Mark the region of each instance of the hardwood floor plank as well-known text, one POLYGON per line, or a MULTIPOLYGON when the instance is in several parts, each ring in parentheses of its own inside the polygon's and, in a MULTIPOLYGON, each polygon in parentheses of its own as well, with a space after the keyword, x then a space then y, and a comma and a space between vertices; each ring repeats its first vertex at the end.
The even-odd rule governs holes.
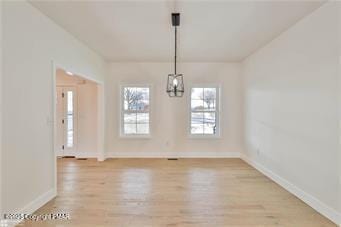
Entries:
POLYGON ((164 159, 111 159, 104 162, 98 162, 94 159, 83 160, 69 159, 58 159, 58 196, 37 211, 36 214, 58 213, 65 212, 70 214, 70 220, 53 220, 36 222, 28 221, 24 222, 20 226, 120 226, 196 226, 239 226, 243 227, 278 226, 303 227, 337 226, 310 207, 240 159, 180 159, 176 161, 171 161, 164 159))

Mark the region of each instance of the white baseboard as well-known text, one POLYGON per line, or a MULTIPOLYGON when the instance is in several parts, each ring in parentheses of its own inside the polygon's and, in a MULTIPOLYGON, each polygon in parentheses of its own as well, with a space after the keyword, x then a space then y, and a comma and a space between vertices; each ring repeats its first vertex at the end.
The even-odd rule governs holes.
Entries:
POLYGON ((105 153, 105 158, 240 158, 240 153, 238 152, 175 152, 164 153, 160 152, 112 152, 109 152, 105 153))
POLYGON ((31 214, 35 212, 38 209, 54 198, 57 194, 55 189, 52 189, 41 195, 37 198, 28 204, 23 208, 21 210, 19 213, 31 214))
POLYGON ((77 157, 75 158, 98 158, 98 153, 90 152, 79 152, 73 156, 77 157))
POLYGON ((58 154, 58 156, 75 156, 77 158, 98 158, 99 154, 94 152, 65 152, 61 155, 62 154, 58 154))
MULTIPOLYGON (((55 197, 56 197, 57 194, 55 189, 51 189, 38 197, 37 198, 26 205, 21 209, 16 213, 18 214, 32 214, 37 210, 55 197)), ((6 226, 10 227, 11 226, 15 226, 24 220, 1 220, 1 226, 6 226)))
POLYGON ((341 226, 341 214, 334 209, 328 206, 310 194, 304 191, 296 186, 285 179, 276 174, 262 165, 254 161, 249 159, 246 155, 241 155, 241 158, 250 165, 262 173, 281 186, 288 191, 293 194, 321 214, 332 221, 340 226, 341 226))

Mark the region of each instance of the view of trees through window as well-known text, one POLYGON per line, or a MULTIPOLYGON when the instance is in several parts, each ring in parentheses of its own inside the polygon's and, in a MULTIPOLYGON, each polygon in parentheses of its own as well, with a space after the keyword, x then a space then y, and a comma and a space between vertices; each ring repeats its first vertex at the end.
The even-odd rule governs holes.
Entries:
POLYGON ((191 93, 191 134, 208 135, 213 135, 217 133, 217 88, 208 87, 210 88, 192 88, 191 93))
POLYGON ((124 134, 149 134, 149 106, 150 102, 149 97, 149 87, 124 87, 123 90, 123 130, 124 134))

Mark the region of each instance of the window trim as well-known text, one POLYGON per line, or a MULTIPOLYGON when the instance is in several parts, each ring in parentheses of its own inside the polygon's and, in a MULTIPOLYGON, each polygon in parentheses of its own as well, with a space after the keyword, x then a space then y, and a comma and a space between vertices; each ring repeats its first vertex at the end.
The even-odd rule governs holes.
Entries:
POLYGON ((120 138, 141 139, 150 139, 152 136, 152 96, 153 92, 152 85, 150 84, 120 84, 119 87, 119 101, 120 105, 119 112, 119 120, 120 124, 119 135, 120 138), (149 133, 147 134, 128 134, 124 133, 124 96, 123 92, 125 87, 147 88, 149 88, 149 112, 148 110, 149 116, 149 133))
POLYGON ((221 138, 221 123, 220 119, 221 111, 221 85, 217 84, 192 84, 189 86, 188 105, 188 134, 188 138, 193 139, 217 139, 221 138), (192 113, 191 104, 192 98, 191 93, 193 88, 215 88, 217 89, 216 106, 216 134, 210 135, 212 134, 192 134, 191 131, 191 123, 192 113))

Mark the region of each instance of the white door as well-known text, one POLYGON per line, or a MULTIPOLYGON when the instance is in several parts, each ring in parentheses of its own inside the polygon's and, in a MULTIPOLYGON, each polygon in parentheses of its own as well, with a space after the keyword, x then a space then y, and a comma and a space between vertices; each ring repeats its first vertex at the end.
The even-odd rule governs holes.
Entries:
POLYGON ((57 155, 60 156, 76 156, 77 148, 77 93, 75 87, 57 87, 57 104, 56 108, 57 112, 57 155))

